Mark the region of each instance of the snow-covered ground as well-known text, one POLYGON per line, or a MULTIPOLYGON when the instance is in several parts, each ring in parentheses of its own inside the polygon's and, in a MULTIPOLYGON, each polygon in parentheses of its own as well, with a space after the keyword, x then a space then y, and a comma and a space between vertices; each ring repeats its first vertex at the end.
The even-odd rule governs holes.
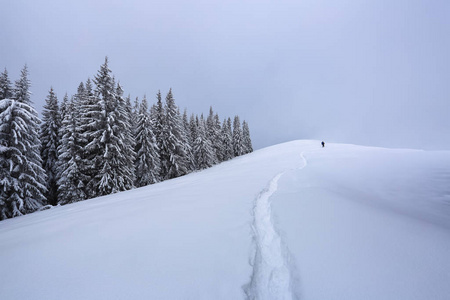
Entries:
POLYGON ((450 299, 450 152, 434 152, 384 149, 328 143, 323 149, 318 141, 295 141, 263 149, 203 171, 151 186, 48 210, 0 222, 0 299, 282 299, 450 299))

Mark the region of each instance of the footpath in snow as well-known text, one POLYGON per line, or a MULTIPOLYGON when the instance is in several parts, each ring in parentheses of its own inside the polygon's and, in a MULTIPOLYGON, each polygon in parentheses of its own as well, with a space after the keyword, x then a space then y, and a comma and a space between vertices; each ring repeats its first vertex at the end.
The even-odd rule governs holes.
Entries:
MULTIPOLYGON (((250 283, 244 287, 248 299, 299 299, 298 288, 299 284, 295 264, 291 259, 289 251, 287 247, 282 240, 274 225, 273 221, 271 205, 271 196, 278 190, 278 180, 286 173, 284 172, 277 175, 270 181, 269 186, 260 193, 255 201, 253 212, 254 220, 252 225, 254 246, 254 257, 251 262, 253 269, 250 283)), ((298 169, 304 168, 307 164, 302 152, 300 156, 302 160, 302 164, 298 169)))
POLYGON ((293 277, 291 271, 288 251, 276 230, 272 221, 270 202, 270 197, 277 189, 278 181, 283 174, 279 174, 270 181, 268 189, 262 191, 255 201, 254 214, 254 222, 253 226, 255 247, 255 255, 252 263, 253 271, 250 283, 245 289, 248 299, 293 299, 297 298, 293 294, 293 277))

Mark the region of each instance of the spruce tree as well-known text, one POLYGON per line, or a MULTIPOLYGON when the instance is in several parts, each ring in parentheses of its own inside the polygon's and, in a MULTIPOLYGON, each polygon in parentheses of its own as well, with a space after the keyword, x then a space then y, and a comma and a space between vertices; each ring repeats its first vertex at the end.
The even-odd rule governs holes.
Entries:
POLYGON ((30 99, 28 72, 26 65, 22 70, 20 79, 15 82, 13 99, 6 99, 0 100, 0 218, 2 219, 14 217, 35 211, 41 207, 45 202, 46 184, 46 175, 42 165, 42 161, 40 155, 41 144, 39 138, 39 127, 40 121, 30 99))
POLYGON ((213 123, 214 133, 214 138, 212 141, 212 145, 214 150, 215 156, 217 159, 218 163, 224 161, 224 148, 223 141, 221 135, 221 125, 219 117, 220 116, 216 113, 214 117, 213 123))
POLYGON ((91 82, 88 78, 85 88, 85 95, 80 102, 79 123, 78 129, 80 136, 80 143, 81 149, 80 157, 82 160, 80 164, 81 172, 87 176, 86 181, 84 183, 86 195, 87 198, 92 198, 97 196, 98 194, 96 187, 98 180, 96 177, 100 169, 101 151, 100 142, 102 132, 98 130, 102 124, 101 122, 102 116, 102 107, 101 103, 94 94, 91 82))
POLYGON ((132 108, 123 97, 123 90, 120 84, 117 84, 115 96, 116 98, 116 108, 114 112, 115 116, 114 120, 115 126, 113 127, 114 133, 117 138, 116 146, 118 150, 117 155, 117 175, 120 183, 119 187, 119 191, 128 190, 134 188, 135 176, 135 160, 136 154, 134 150, 136 142, 133 133, 133 128, 131 119, 132 117, 132 108))
POLYGON ((136 135, 136 146, 135 150, 136 154, 136 186, 140 187, 155 183, 159 181, 160 169, 160 164, 159 153, 156 142, 156 138, 152 130, 153 126, 148 110, 148 104, 145 96, 144 95, 137 118, 136 135))
POLYGON ((58 152, 59 143, 60 141, 59 130, 61 126, 61 121, 58 100, 54 92, 53 88, 50 88, 49 95, 47 96, 42 115, 43 115, 42 124, 40 130, 40 138, 42 145, 41 152, 41 156, 43 163, 43 167, 47 175, 47 194, 46 192, 47 202, 51 205, 56 205, 58 201, 57 196, 58 192, 57 181, 57 174, 58 152))
POLYGON ((188 174, 191 170, 192 161, 194 160, 192 156, 192 150, 190 145, 189 144, 188 132, 186 131, 186 127, 183 121, 183 117, 180 112, 179 108, 177 106, 177 117, 180 123, 180 141, 183 148, 183 152, 185 153, 183 160, 183 163, 186 169, 186 173, 184 174, 188 174))
POLYGON ((198 136, 198 124, 199 122, 198 117, 194 116, 194 114, 191 114, 189 121, 189 130, 190 134, 189 135, 190 139, 190 143, 192 151, 193 161, 192 169, 195 170, 199 169, 198 168, 197 163, 196 165, 195 151, 195 142, 198 136))
POLYGON ((243 154, 243 153, 242 132, 240 122, 239 116, 236 115, 234 119, 233 126, 233 134, 232 138, 233 146, 234 156, 239 156, 243 154))
POLYGON ((96 192, 92 184, 92 180, 98 172, 95 164, 97 157, 97 153, 100 151, 96 134, 98 134, 97 129, 102 113, 102 108, 94 93, 92 83, 89 78, 84 86, 81 82, 76 99, 77 114, 76 131, 78 134, 77 143, 79 146, 79 153, 80 161, 78 165, 79 172, 84 175, 83 178, 83 184, 86 198, 91 198, 96 196, 96 192))
POLYGON ((136 97, 134 102, 133 109, 132 111, 134 115, 134 119, 136 120, 140 110, 139 97, 136 97))
POLYGON ((62 205, 76 202, 84 200, 88 198, 85 189, 85 184, 89 181, 89 177, 83 173, 82 146, 82 138, 79 132, 78 124, 79 126, 78 118, 79 112, 77 108, 81 99, 84 88, 80 83, 77 96, 67 103, 67 111, 62 122, 60 133, 61 138, 58 150, 58 191, 59 195, 58 199, 58 203, 62 205))
POLYGON ((213 148, 211 144, 210 140, 207 136, 206 129, 206 124, 202 116, 199 121, 199 124, 197 130, 197 136, 194 145, 194 153, 196 161, 196 165, 198 169, 205 169, 210 167, 214 165, 213 148))
POLYGON ((244 119, 242 127, 243 147, 244 153, 245 154, 253 152, 253 149, 248 124, 244 119))
POLYGON ((116 163, 111 156, 115 156, 117 149, 111 144, 115 142, 113 131, 113 117, 112 112, 115 108, 115 94, 114 89, 115 85, 108 64, 108 60, 106 57, 104 63, 93 80, 96 86, 93 96, 89 100, 88 104, 84 109, 82 114, 83 123, 82 127, 83 135, 87 142, 84 155, 86 164, 89 168, 87 173, 91 178, 87 185, 87 189, 91 197, 106 195, 118 191, 117 186, 117 178, 114 177, 114 172, 112 164, 116 163))
POLYGON ((161 158, 161 163, 163 178, 165 179, 169 179, 181 176, 187 174, 186 146, 183 134, 183 129, 180 115, 171 91, 170 89, 166 97, 164 125, 162 135, 161 158))
POLYGON ((218 133, 216 130, 214 118, 214 114, 212 106, 211 105, 209 112, 209 114, 207 118, 205 123, 206 137, 209 141, 209 143, 211 146, 213 150, 211 153, 212 160, 214 165, 215 164, 219 162, 218 156, 217 158, 215 149, 216 141, 217 137, 218 139, 218 133))
POLYGON ((60 107, 60 116, 61 120, 63 120, 65 116, 67 109, 67 108, 69 104, 69 98, 67 93, 65 93, 65 97, 64 95, 63 100, 60 107))
POLYGON ((189 133, 190 138, 190 142, 192 149, 197 136, 198 121, 198 117, 196 118, 194 114, 191 114, 189 121, 189 127, 190 135, 189 133))
MULTIPOLYGON (((41 197, 46 194, 46 176, 45 171, 42 167, 42 160, 40 155, 41 143, 39 136, 39 130, 41 122, 30 98, 31 93, 29 90, 31 84, 28 78, 28 69, 26 64, 21 72, 20 78, 15 83, 14 92, 14 100, 29 105, 29 111, 31 115, 28 119, 23 121, 28 122, 28 131, 26 132, 27 146, 26 155, 28 162, 28 166, 25 167, 21 176, 24 178, 24 198, 26 202, 35 203, 39 201, 45 202, 45 196, 41 197)), ((30 209, 33 210, 36 205, 32 204, 30 209)))
POLYGON ((131 129, 129 122, 125 104, 120 86, 116 89, 114 79, 111 75, 111 71, 108 66, 108 59, 105 57, 105 61, 95 77, 94 82, 96 86, 94 94, 96 104, 87 116, 93 118, 92 125, 89 132, 85 133, 90 141, 86 147, 87 156, 91 166, 93 166, 92 178, 88 184, 88 189, 93 191, 93 196, 100 196, 130 189, 134 187, 134 175, 132 170, 134 166, 134 150, 129 148, 133 145, 127 145, 131 129))
POLYGON ((85 161, 85 165, 89 167, 86 174, 91 177, 87 187, 91 197, 106 195, 113 193, 130 189, 134 187, 134 154, 129 115, 120 85, 116 87, 114 78, 111 75, 111 71, 108 66, 108 59, 105 57, 105 61, 95 77, 94 82, 96 86, 92 99, 88 96, 88 101, 81 115, 83 136, 87 143, 83 156, 85 161))
POLYGON ((195 160, 193 148, 193 142, 191 134, 190 126, 187 114, 187 110, 185 108, 182 119, 183 129, 183 131, 185 136, 185 140, 187 157, 187 165, 188 171, 194 171, 196 168, 195 164, 195 160))
POLYGON ((11 83, 9 79, 7 69, 5 68, 3 73, 0 74, 0 100, 4 99, 8 99, 12 98, 13 94, 13 91, 11 83))
POLYGON ((231 120, 230 118, 223 120, 222 131, 221 129, 221 134, 223 149, 223 159, 224 161, 232 159, 234 156, 233 144, 232 137, 231 120))
MULTIPOLYGON (((165 115, 164 106, 163 106, 161 93, 162 92, 158 91, 157 96, 157 102, 152 111, 151 115, 154 126, 153 131, 155 135, 158 149, 159 149, 160 158, 163 159, 163 141, 164 137, 163 136, 163 132, 165 124, 165 115)), ((162 163, 161 165, 161 172, 160 177, 165 178, 167 171, 162 163)))
POLYGON ((29 79, 28 78, 28 68, 26 64, 22 70, 21 69, 21 74, 20 79, 16 80, 15 85, 13 91, 13 98, 17 101, 31 106, 32 102, 30 98, 31 93, 29 90, 31 83, 29 79))
POLYGON ((133 106, 131 103, 131 98, 129 94, 126 99, 126 104, 127 110, 129 114, 129 117, 132 130, 131 129, 132 135, 134 138, 136 134, 137 118, 137 117, 139 113, 139 105, 137 108, 136 105, 138 105, 138 98, 136 97, 134 104, 133 106))

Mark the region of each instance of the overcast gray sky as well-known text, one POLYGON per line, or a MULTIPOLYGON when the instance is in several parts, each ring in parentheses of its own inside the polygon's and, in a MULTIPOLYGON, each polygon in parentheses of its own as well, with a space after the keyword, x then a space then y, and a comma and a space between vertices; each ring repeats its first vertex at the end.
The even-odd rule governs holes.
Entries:
POLYGON ((39 112, 52 85, 61 101, 65 91, 72 95, 80 82, 94 76, 107 55, 113 73, 132 97, 145 95, 152 103, 159 88, 164 94, 172 87, 177 104, 193 113, 208 112, 210 104, 221 118, 237 115, 249 122, 254 146, 258 148, 294 139, 313 138, 328 141, 380 146, 432 149, 450 149, 450 1, 446 0, 341 0, 300 0, 292 1, 238 0, 143 1, 133 0, 81 0, 75 1, 3 0, 1 5, 0 32, 0 69, 6 67, 12 80, 17 78, 24 63, 28 64, 32 85, 33 99, 39 112))

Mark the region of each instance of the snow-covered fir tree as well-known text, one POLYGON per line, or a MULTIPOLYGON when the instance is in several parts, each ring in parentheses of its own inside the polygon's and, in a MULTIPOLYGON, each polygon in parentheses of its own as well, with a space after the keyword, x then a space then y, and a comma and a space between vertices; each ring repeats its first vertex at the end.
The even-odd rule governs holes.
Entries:
POLYGON ((79 154, 80 160, 78 168, 83 175, 83 182, 86 198, 91 198, 96 196, 96 192, 92 185, 91 181, 98 172, 95 165, 98 151, 99 151, 96 127, 100 120, 102 112, 102 108, 93 91, 92 81, 88 79, 85 85, 80 83, 76 99, 77 115, 76 130, 78 134, 77 142, 80 147, 80 152, 79 154))
POLYGON ((61 119, 57 96, 54 92, 53 88, 50 88, 42 114, 43 116, 40 131, 40 139, 42 144, 41 151, 41 156, 44 170, 46 171, 47 177, 47 191, 46 195, 47 201, 50 205, 56 205, 58 201, 57 171, 58 155, 58 149, 60 140, 59 131, 61 127, 61 119))
POLYGON ((79 110, 79 102, 84 93, 84 88, 82 84, 79 85, 77 96, 67 103, 67 111, 62 122, 60 133, 61 138, 58 150, 59 157, 58 158, 58 203, 62 205, 84 200, 88 198, 88 196, 85 190, 85 184, 89 181, 89 177, 83 173, 83 161, 81 156, 83 152, 82 145, 82 138, 79 132, 79 124, 78 120, 79 110))
POLYGON ((25 104, 29 105, 33 104, 30 98, 31 93, 29 90, 31 83, 29 79, 28 78, 28 68, 26 64, 23 69, 21 71, 21 75, 19 79, 15 81, 15 85, 13 89, 13 99, 25 104))
POLYGON ((28 69, 26 64, 21 71, 20 78, 15 82, 14 93, 14 100, 29 105, 30 118, 24 121, 28 123, 28 131, 26 132, 27 146, 26 156, 28 161, 28 166, 24 170, 21 176, 24 178, 24 197, 26 201, 35 202, 41 199, 45 202, 45 198, 41 198, 46 192, 45 183, 46 185, 46 176, 45 171, 42 167, 42 160, 40 155, 41 143, 39 136, 39 131, 41 122, 30 98, 31 93, 29 90, 31 84, 28 78, 28 69))
POLYGON ((0 75, 0 100, 4 99, 8 99, 12 98, 13 92, 12 85, 8 75, 7 69, 5 67, 4 72, 3 71, 0 75))
POLYGON ((33 160, 28 151, 32 151, 38 155, 38 149, 35 149, 34 140, 30 133, 30 121, 38 123, 37 115, 30 106, 12 99, 4 99, 0 101, 0 213, 0 219, 4 219, 18 216, 38 210, 44 204, 45 198, 44 194, 46 191, 45 182, 36 176, 45 176, 44 170, 41 168, 40 163, 37 159, 33 160))
POLYGON ((194 114, 191 114, 189 121, 189 126, 191 141, 190 140, 192 148, 197 137, 198 119, 194 114))
POLYGON ((162 137, 162 143, 160 151, 161 155, 161 170, 162 168, 163 179, 169 179, 181 176, 186 174, 188 170, 187 166, 186 151, 186 147, 183 132, 183 128, 180 115, 171 91, 170 89, 166 97, 165 109, 165 116, 162 137))
POLYGON ((223 120, 223 123, 221 131, 222 144, 223 150, 223 159, 224 161, 232 159, 234 157, 233 142, 232 137, 231 120, 230 118, 223 120))
MULTIPOLYGON (((161 93, 159 90, 156 96, 157 102, 154 107, 152 107, 151 115, 152 121, 154 125, 153 131, 155 135, 158 149, 159 149, 160 158, 163 159, 163 139, 164 139, 163 135, 163 131, 165 124, 165 113, 161 93)), ((163 165, 161 163, 161 173, 159 177, 164 178, 167 172, 163 165)))
POLYGON ((248 123, 244 120, 242 126, 242 131, 243 149, 243 153, 245 154, 253 152, 253 149, 250 134, 248 123))
POLYGON ((66 92, 63 98, 63 101, 61 102, 60 109, 60 116, 61 120, 63 120, 65 116, 66 111, 69 104, 69 97, 67 93, 66 92))
POLYGON ((192 150, 188 140, 188 134, 185 129, 186 128, 183 122, 183 117, 180 112, 179 108, 177 106, 177 117, 179 120, 181 129, 180 132, 180 139, 182 147, 184 148, 183 151, 185 153, 184 158, 184 164, 186 168, 186 174, 190 172, 191 170, 191 166, 193 159, 193 157, 191 157, 192 150))
POLYGON ((219 117, 220 116, 216 113, 214 116, 213 124, 214 130, 214 134, 213 147, 215 155, 219 163, 223 161, 224 161, 224 148, 223 141, 221 135, 221 125, 219 117))
POLYGON ((195 151, 195 140, 197 139, 198 133, 198 121, 199 123, 198 117, 197 117, 193 114, 191 114, 189 121, 189 130, 190 134, 189 135, 190 139, 189 142, 191 146, 192 152, 192 154, 194 158, 193 165, 193 169, 196 170, 198 169, 197 164, 196 166, 195 151))
MULTIPOLYGON (((138 115, 140 110, 140 106, 139 97, 136 97, 134 101, 133 110, 132 110, 134 117, 135 121, 137 119, 137 115, 138 115)), ((145 95, 144 97, 146 97, 145 95)))
POLYGON ((234 156, 239 156, 243 154, 242 132, 240 122, 239 116, 236 115, 233 122, 233 134, 232 138, 233 146, 234 156))
POLYGON ((195 158, 193 150, 193 143, 187 112, 185 108, 182 119, 183 128, 183 132, 185 136, 186 151, 187 155, 188 171, 193 171, 196 169, 195 158))
POLYGON ((214 120, 214 114, 212 106, 211 105, 208 116, 206 119, 205 124, 206 135, 207 139, 209 139, 212 150, 211 155, 213 162, 213 164, 217 164, 219 161, 218 157, 216 156, 215 145, 216 147, 216 142, 219 136, 219 133, 217 132, 214 120))
MULTIPOLYGON (((125 106, 128 114, 129 116, 129 122, 132 127, 133 129, 135 124, 136 119, 136 115, 135 115, 133 110, 133 106, 131 103, 131 97, 129 93, 128 96, 124 98, 125 102, 125 106)), ((122 92, 123 94, 123 91, 122 92)))
POLYGON ((159 153, 156 142, 156 138, 152 130, 153 126, 148 110, 148 104, 145 96, 144 95, 137 118, 136 135, 136 145, 135 149, 136 155, 136 187, 140 187, 155 183, 160 181, 160 164, 159 153))
POLYGON ((134 188, 135 174, 135 159, 136 155, 134 151, 136 142, 133 133, 133 127, 131 121, 132 110, 131 105, 129 107, 123 96, 123 90, 120 84, 117 84, 115 96, 116 98, 115 123, 115 136, 119 139, 117 145, 118 149, 117 164, 117 172, 118 176, 123 182, 123 189, 121 186, 120 190, 128 190, 134 188))
POLYGON ((213 155, 213 148, 210 140, 207 135, 206 130, 206 124, 204 118, 203 120, 203 114, 198 122, 196 138, 194 145, 194 152, 196 163, 197 169, 205 169, 211 167, 215 163, 213 155))
POLYGON ((13 99, 6 99, 0 100, 0 218, 4 219, 18 216, 35 211, 41 207, 45 202, 46 184, 46 176, 42 164, 40 153, 41 144, 39 138, 39 129, 40 121, 37 114, 31 103, 29 90, 30 84, 26 65, 21 72, 21 77, 15 82, 13 99))
POLYGON ((78 115, 77 130, 79 133, 79 141, 81 149, 80 156, 81 160, 79 168, 81 172, 87 176, 86 180, 84 183, 86 195, 87 198, 94 198, 97 194, 93 178, 97 175, 101 157, 98 157, 100 152, 101 152, 99 140, 101 139, 101 131, 98 131, 101 121, 102 113, 102 107, 100 101, 97 101, 93 91, 92 82, 88 79, 84 88, 85 89, 84 94, 79 100, 78 104, 80 108, 78 115))
POLYGON ((134 187, 134 174, 132 170, 134 166, 134 157, 130 157, 130 153, 135 153, 128 148, 133 145, 126 145, 128 132, 131 130, 127 116, 125 102, 122 96, 119 88, 115 89, 115 83, 108 65, 108 59, 105 57, 105 61, 95 77, 94 82, 96 86, 94 94, 95 102, 90 111, 84 116, 92 119, 92 122, 87 123, 90 130, 84 133, 89 142, 86 146, 86 152, 87 160, 90 164, 93 177, 88 184, 89 191, 92 192, 92 196, 100 196, 130 189, 134 187))

